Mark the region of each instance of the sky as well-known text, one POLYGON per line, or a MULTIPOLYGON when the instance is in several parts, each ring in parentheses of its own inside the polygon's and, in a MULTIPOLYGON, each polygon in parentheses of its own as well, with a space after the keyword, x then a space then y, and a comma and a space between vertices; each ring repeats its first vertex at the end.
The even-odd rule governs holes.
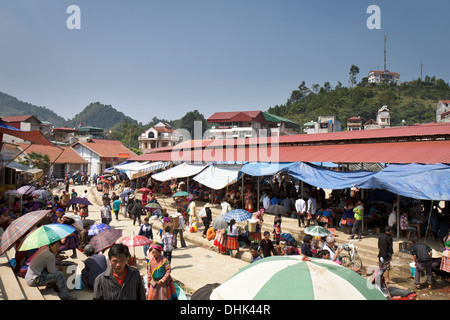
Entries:
POLYGON ((339 82, 348 87, 348 73, 352 63, 360 68, 358 81, 372 70, 383 69, 384 35, 387 35, 387 70, 400 73, 400 81, 409 81, 420 76, 419 64, 423 62, 423 74, 450 81, 450 0, 415 1, 351 0, 323 0, 319 1, 293 0, 139 0, 120 1, 114 0, 1 0, 0 5, 0 91, 35 105, 47 107, 67 119, 73 117, 93 101, 109 105, 144 124, 155 117, 173 120, 181 118, 185 113, 196 109, 207 118, 215 112, 225 111, 266 110, 273 106, 283 104, 303 80, 307 86, 329 82, 333 87, 339 82), (379 29, 369 29, 367 24, 374 16, 366 11, 371 4, 380 7, 379 29), (80 29, 69 29, 66 21, 72 22, 73 12, 67 10, 72 4, 80 8, 80 29))

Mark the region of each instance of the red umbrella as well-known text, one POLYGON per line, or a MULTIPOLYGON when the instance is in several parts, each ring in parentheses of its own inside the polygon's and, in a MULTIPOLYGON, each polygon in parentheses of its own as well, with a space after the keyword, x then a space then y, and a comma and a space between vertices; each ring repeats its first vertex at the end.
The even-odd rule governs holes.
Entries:
POLYGON ((122 237, 122 230, 116 229, 111 228, 100 232, 91 239, 89 243, 90 244, 94 247, 95 252, 100 252, 98 251, 104 250, 114 245, 119 238, 122 237))
POLYGON ((142 188, 137 191, 139 192, 147 192, 152 193, 152 191, 150 189, 146 188, 142 188))
POLYGON ((133 235, 125 237, 124 238, 118 241, 118 243, 122 243, 128 247, 131 247, 149 245, 153 243, 153 241, 152 240, 144 236, 138 235, 133 235))

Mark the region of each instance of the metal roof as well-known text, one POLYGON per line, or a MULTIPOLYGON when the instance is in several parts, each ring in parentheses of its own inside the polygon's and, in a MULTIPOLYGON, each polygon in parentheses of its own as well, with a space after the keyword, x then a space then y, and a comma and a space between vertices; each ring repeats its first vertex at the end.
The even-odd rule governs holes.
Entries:
POLYGON ((387 163, 450 163, 450 141, 416 141, 410 142, 377 143, 359 144, 319 145, 302 146, 258 147, 224 148, 219 147, 194 150, 172 150, 174 151, 140 155, 129 159, 139 161, 172 161, 201 162, 224 161, 289 162, 301 161, 306 162, 364 163, 372 163, 376 162, 387 163))

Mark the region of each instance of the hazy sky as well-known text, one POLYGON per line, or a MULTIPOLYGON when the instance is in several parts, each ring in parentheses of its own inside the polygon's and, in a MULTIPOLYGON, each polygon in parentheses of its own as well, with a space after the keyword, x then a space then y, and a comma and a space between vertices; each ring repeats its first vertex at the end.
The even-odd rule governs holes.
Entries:
POLYGON ((0 5, 0 91, 39 106, 45 106, 66 118, 71 118, 91 102, 106 103, 145 124, 155 116, 171 120, 180 118, 188 111, 197 109, 207 117, 218 111, 265 110, 277 104, 285 103, 291 92, 304 80, 309 87, 315 83, 322 85, 327 81, 334 87, 339 80, 348 87, 348 70, 353 63, 360 68, 358 81, 372 69, 383 69, 383 36, 387 35, 387 68, 401 74, 401 82, 420 77, 419 63, 423 62, 423 73, 450 81, 450 0, 417 1, 397 0, 393 1, 337 0, 306 1, 300 0, 139 0, 120 1, 112 0, 1 0, 0 5), (78 5, 81 11, 81 30, 68 30, 66 22, 71 15, 65 12, 70 5, 78 5), (371 15, 365 12, 370 5, 378 5, 381 10, 381 29, 368 29, 366 22, 371 15))

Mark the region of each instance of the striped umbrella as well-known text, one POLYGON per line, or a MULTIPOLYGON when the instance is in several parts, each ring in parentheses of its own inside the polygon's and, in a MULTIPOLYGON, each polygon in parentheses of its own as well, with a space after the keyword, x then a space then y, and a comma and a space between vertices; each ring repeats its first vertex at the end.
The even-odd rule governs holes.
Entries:
POLYGON ((90 236, 94 236, 101 232, 105 230, 107 230, 111 228, 109 225, 102 223, 96 223, 92 225, 88 231, 88 235, 90 236))
POLYGON ((352 270, 344 268, 332 261, 314 258, 306 259, 300 255, 295 256, 274 256, 262 259, 239 270, 236 274, 213 291, 210 300, 386 300, 383 294, 368 281, 352 270))
POLYGON ((94 251, 97 252, 104 250, 110 247, 115 244, 118 239, 122 237, 122 230, 118 229, 111 229, 113 228, 106 230, 99 233, 90 240, 89 244, 90 244, 94 247, 94 251))
POLYGON ((14 220, 6 229, 1 238, 1 242, 0 255, 1 255, 8 250, 14 245, 16 241, 41 220, 51 211, 49 210, 40 210, 38 211, 30 212, 14 220))
POLYGON ((56 224, 50 224, 44 225, 35 230, 29 234, 20 247, 19 251, 25 251, 35 249, 47 245, 64 238, 76 231, 76 228, 66 224, 54 223, 56 224))
POLYGON ((245 221, 252 218, 252 213, 242 209, 234 209, 236 210, 232 210, 226 213, 223 219, 228 222, 230 222, 233 218, 236 222, 240 222, 245 221))

